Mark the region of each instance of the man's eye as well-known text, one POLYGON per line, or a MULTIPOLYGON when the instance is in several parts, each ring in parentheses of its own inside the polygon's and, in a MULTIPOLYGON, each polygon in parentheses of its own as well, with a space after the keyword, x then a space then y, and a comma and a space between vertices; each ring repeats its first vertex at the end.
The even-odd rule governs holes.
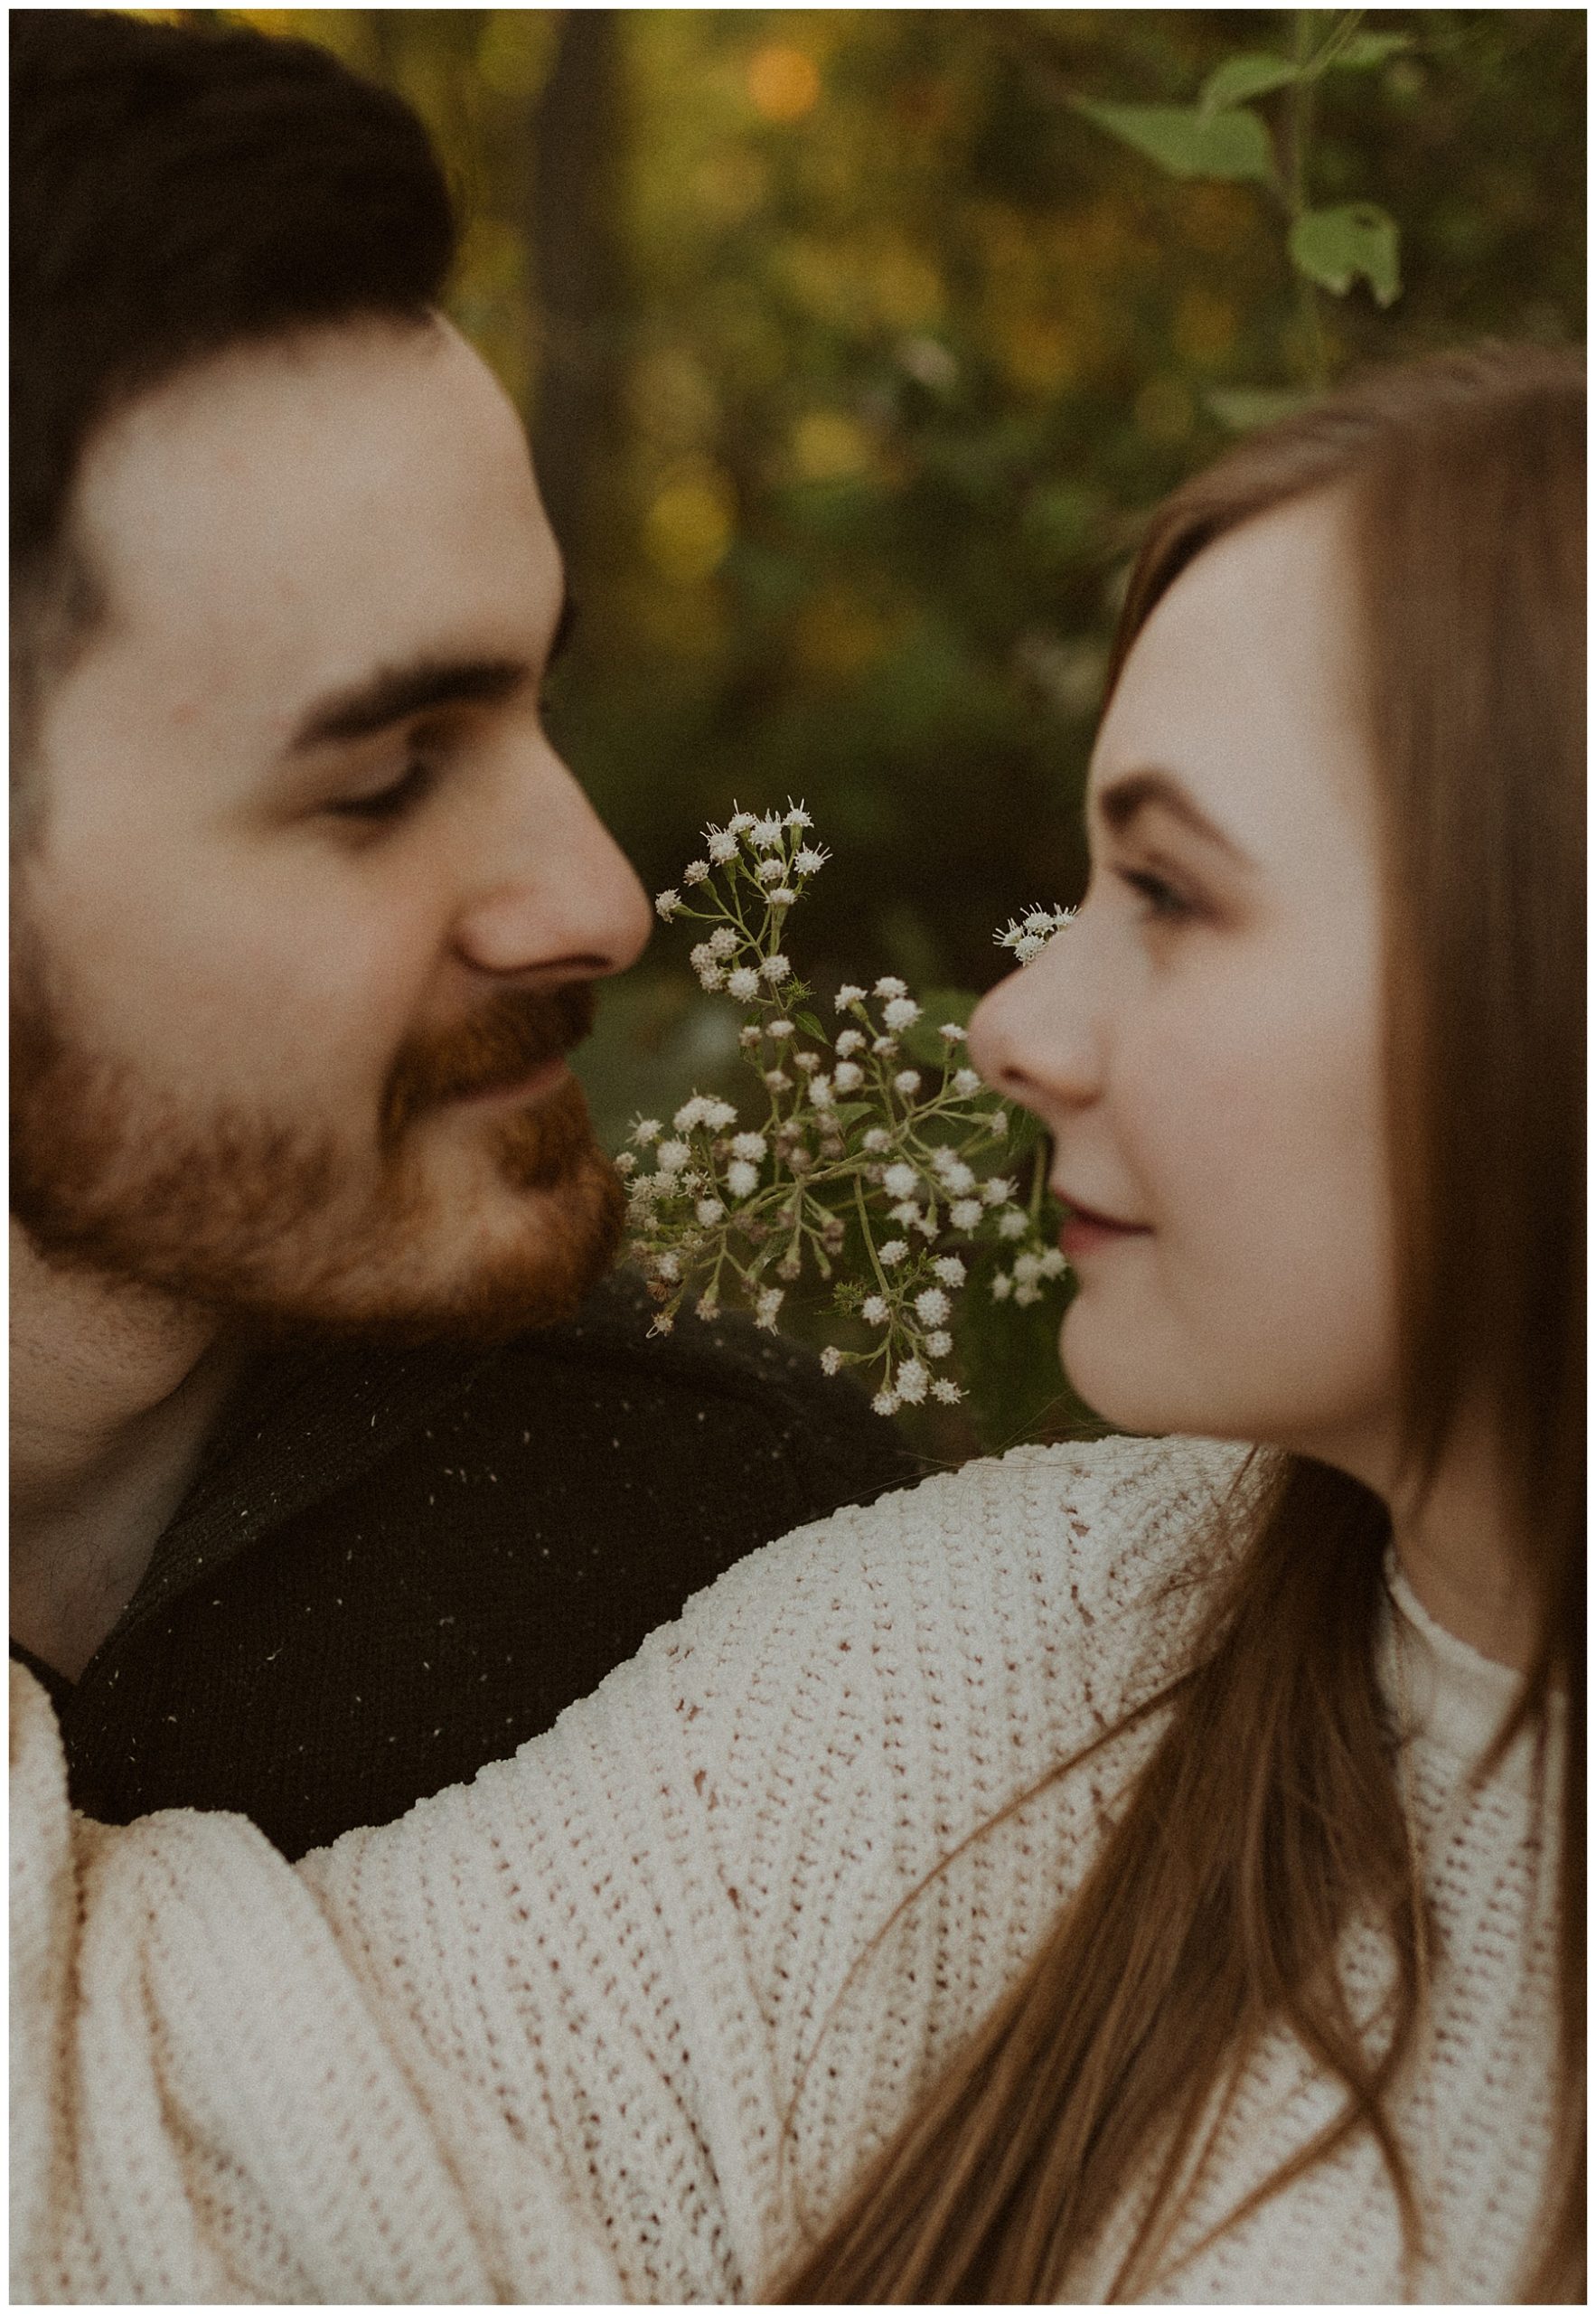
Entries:
POLYGON ((386 788, 367 795, 333 802, 326 808, 336 817, 378 823, 398 819, 419 803, 433 785, 434 767, 418 759, 409 765, 400 778, 386 788))
POLYGON ((1121 869, 1117 872, 1122 881, 1144 902, 1144 914, 1150 917, 1166 921, 1174 921, 1191 917, 1197 912, 1193 904, 1181 893, 1161 878, 1149 871, 1121 869))

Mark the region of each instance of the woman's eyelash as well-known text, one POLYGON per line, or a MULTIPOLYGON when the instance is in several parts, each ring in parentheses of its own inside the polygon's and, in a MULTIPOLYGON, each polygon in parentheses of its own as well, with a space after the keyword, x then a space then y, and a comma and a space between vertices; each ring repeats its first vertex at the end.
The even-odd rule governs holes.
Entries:
POLYGON ((1121 869, 1116 871, 1121 880, 1146 903, 1146 914, 1154 918, 1175 920, 1189 917, 1197 913, 1195 907, 1184 895, 1161 878, 1149 871, 1121 869))
POLYGON ((408 765, 401 776, 388 787, 368 795, 341 800, 327 807, 338 817, 376 822, 397 819, 419 801, 431 786, 434 776, 433 767, 418 758, 408 765))

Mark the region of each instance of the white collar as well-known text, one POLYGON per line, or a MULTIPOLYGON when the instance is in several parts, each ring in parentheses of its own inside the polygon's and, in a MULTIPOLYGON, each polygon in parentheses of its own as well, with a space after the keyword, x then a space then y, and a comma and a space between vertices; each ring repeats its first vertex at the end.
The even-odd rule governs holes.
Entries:
MULTIPOLYGON (((1441 1750, 1471 1769, 1489 1748, 1523 1691, 1523 1675, 1488 1657, 1438 1623, 1417 1598, 1394 1549, 1387 1552, 1385 1567, 1386 1602, 1376 1655, 1382 1688, 1389 1702, 1399 1707, 1404 1683, 1416 1740, 1441 1750)), ((1522 1730, 1494 1775, 1527 1792, 1533 1786, 1535 1738, 1533 1727, 1522 1730)), ((1565 1698, 1553 1698, 1552 1727, 1554 1739, 1562 1733, 1565 1698)))

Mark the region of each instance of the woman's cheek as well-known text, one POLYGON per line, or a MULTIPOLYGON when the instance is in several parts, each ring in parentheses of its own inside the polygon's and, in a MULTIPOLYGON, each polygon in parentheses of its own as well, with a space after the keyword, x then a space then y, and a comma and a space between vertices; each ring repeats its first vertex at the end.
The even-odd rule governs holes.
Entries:
POLYGON ((1259 1102, 1257 1075, 1248 1054, 1218 1023, 1188 1015, 1151 1025, 1135 1048, 1122 1054, 1116 1111, 1122 1157, 1144 1201, 1140 1212, 1153 1226, 1221 1211, 1235 1194, 1237 1181, 1269 1125, 1269 1104, 1259 1102))

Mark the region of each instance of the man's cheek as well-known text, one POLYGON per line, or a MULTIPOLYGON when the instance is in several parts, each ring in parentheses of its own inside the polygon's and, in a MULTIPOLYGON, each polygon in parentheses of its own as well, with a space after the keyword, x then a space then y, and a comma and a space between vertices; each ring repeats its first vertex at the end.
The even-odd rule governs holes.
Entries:
POLYGON ((364 910, 344 898, 306 920, 286 952, 294 957, 294 1002, 306 1015, 324 1021, 353 1048, 393 1049, 421 1024, 446 949, 446 921, 439 908, 422 903, 364 910))

